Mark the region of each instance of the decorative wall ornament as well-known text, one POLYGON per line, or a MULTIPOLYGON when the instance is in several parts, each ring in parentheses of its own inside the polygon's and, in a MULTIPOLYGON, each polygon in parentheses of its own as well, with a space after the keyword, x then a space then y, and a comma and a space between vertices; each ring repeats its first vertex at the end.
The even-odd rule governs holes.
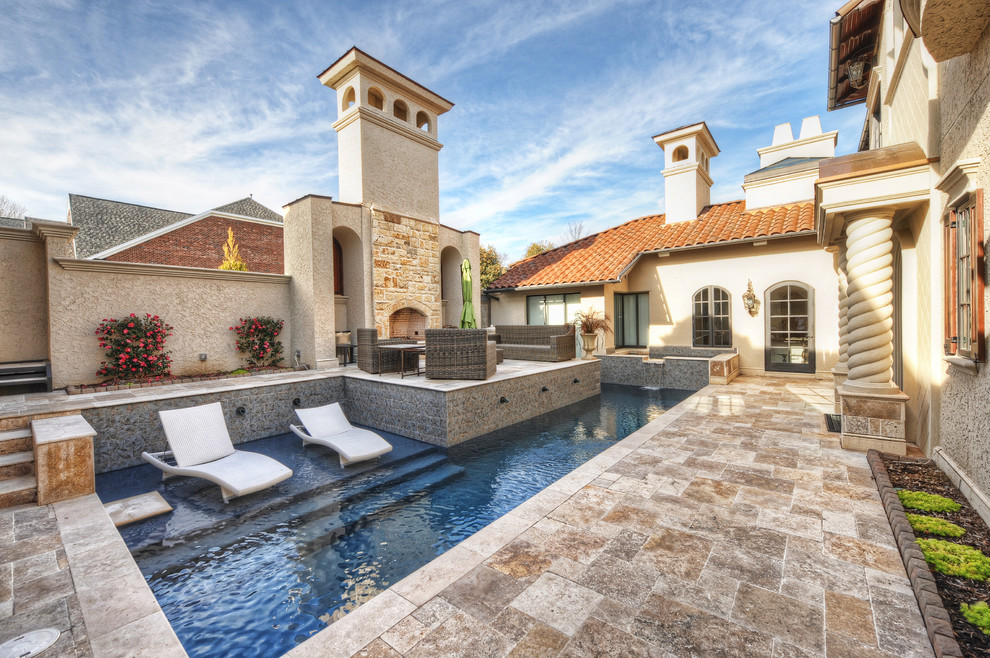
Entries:
POLYGON ((749 279, 747 290, 742 296, 744 306, 747 311, 752 317, 757 317, 759 310, 760 302, 754 291, 752 281, 749 279))

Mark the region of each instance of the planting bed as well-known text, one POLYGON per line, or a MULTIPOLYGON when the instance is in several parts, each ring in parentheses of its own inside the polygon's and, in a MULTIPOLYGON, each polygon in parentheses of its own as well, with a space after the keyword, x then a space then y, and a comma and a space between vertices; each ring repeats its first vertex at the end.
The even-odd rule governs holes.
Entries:
MULTIPOLYGON (((990 557, 990 531, 984 521, 972 508, 964 497, 932 460, 919 460, 880 453, 879 457, 893 488, 939 495, 950 499, 962 505, 958 511, 933 512, 908 509, 907 513, 916 513, 945 520, 962 527, 966 532, 962 537, 954 538, 913 531, 918 539, 941 539, 970 546, 990 557)), ((960 610, 961 603, 971 604, 981 601, 990 601, 990 581, 981 581, 945 575, 932 568, 931 572, 940 597, 951 622, 955 637, 964 656, 990 656, 990 637, 964 618, 960 610)), ((882 477, 877 477, 878 485, 882 485, 882 477)), ((926 624, 930 617, 926 614, 926 624)))

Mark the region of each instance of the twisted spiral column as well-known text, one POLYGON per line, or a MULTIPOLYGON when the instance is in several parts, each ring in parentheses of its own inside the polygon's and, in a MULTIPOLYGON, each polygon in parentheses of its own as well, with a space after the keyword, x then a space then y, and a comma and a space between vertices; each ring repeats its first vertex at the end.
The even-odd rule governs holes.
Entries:
POLYGON ((847 329, 848 376, 843 387, 843 391, 872 393, 894 393, 900 391, 892 381, 893 324, 892 265, 892 223, 893 210, 883 209, 852 213, 846 217, 847 329))
POLYGON ((839 312, 838 334, 839 338, 839 347, 838 362, 835 369, 841 372, 848 372, 849 344, 848 330, 849 316, 848 282, 846 273, 848 265, 846 245, 844 239, 838 242, 838 265, 837 269, 839 312))

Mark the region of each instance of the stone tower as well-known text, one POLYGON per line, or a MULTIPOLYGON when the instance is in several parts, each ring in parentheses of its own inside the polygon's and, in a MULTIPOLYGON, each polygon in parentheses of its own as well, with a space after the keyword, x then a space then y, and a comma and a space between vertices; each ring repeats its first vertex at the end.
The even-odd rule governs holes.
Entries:
POLYGON ((438 155, 443 145, 437 140, 437 117, 452 108, 453 104, 355 47, 346 53, 319 76, 320 82, 337 91, 338 117, 332 127, 338 132, 339 180, 339 198, 341 202, 359 204, 439 223, 439 188, 438 155))
POLYGON ((665 152, 665 167, 662 172, 665 183, 665 220, 667 224, 696 219, 701 210, 710 203, 710 192, 713 180, 710 174, 710 159, 718 155, 720 151, 705 123, 701 122, 663 133, 652 138, 665 152))

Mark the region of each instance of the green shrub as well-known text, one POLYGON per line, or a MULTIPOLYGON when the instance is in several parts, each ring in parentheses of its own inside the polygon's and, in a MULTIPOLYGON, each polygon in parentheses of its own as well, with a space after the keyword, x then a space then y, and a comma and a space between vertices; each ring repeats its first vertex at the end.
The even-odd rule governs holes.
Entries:
POLYGON ((941 496, 918 491, 898 490, 897 494, 900 501, 904 507, 923 511, 936 512, 953 512, 957 511, 961 508, 960 504, 948 498, 941 496))
POLYGON ((960 609, 966 620, 978 627, 984 634, 990 635, 990 608, 984 600, 971 605, 962 602, 960 609))
POLYGON ((966 531, 961 527, 955 524, 945 520, 927 516, 907 513, 906 516, 913 530, 925 533, 957 538, 963 536, 966 531))
POLYGON ((972 547, 937 539, 916 539, 922 551, 926 560, 936 571, 951 576, 957 576, 979 581, 986 581, 990 576, 990 559, 980 551, 972 547))

